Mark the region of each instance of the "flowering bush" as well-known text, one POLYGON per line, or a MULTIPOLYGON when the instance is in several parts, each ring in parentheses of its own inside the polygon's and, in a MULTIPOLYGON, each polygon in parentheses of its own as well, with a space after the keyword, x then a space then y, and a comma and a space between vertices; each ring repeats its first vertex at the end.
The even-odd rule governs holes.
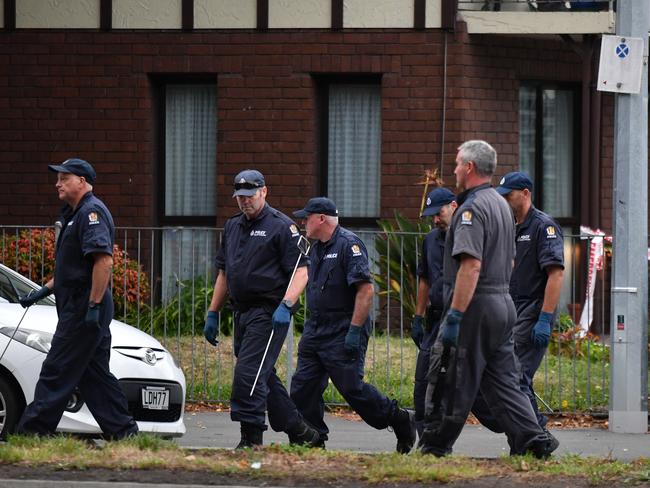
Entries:
MULTIPOLYGON (((54 275, 55 249, 55 236, 53 228, 37 229, 23 229, 16 233, 5 233, 0 236, 0 259, 3 264, 37 283, 45 283, 54 275)), ((125 301, 127 311, 133 307, 137 309, 137 304, 144 305, 149 297, 150 291, 149 280, 141 265, 137 261, 133 260, 116 244, 113 248, 113 277, 112 288, 115 305, 115 317, 125 313, 125 301)))

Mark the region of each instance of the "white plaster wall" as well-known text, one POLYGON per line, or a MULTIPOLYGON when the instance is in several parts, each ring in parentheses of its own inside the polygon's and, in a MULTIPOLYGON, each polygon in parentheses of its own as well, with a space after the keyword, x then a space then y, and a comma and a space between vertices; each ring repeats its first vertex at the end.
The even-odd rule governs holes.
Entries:
POLYGON ((255 28, 257 23, 256 0, 195 0, 194 9, 194 27, 198 29, 231 28, 255 28))
POLYGON ((269 0, 269 28, 331 28, 331 2, 322 0, 269 0))
POLYGON ((565 34, 613 33, 615 25, 613 16, 608 12, 489 12, 459 12, 462 19, 466 22, 469 33, 518 34, 565 34))
POLYGON ((113 28, 116 29, 124 28, 129 29, 180 29, 182 26, 182 4, 181 0, 113 0, 113 28))
MULTIPOLYGON (((99 28, 100 23, 99 0, 16 0, 16 28, 99 28)), ((1 9, 4 10, 4 1, 1 9)))
POLYGON ((345 28, 412 28, 414 19, 414 4, 413 0, 344 0, 343 24, 345 28))
POLYGON ((441 6, 442 0, 426 0, 426 4, 425 23, 426 28, 441 28, 441 12, 442 8, 441 6))

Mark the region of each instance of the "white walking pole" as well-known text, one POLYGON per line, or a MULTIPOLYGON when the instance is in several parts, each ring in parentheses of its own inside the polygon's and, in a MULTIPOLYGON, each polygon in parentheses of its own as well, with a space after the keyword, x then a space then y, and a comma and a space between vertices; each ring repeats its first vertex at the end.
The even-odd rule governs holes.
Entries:
MULTIPOLYGON (((301 235, 298 240, 297 246, 299 249, 300 253, 293 270, 289 283, 287 287, 287 292, 291 286, 293 280, 295 276, 300 260, 302 256, 307 256, 310 248, 310 243, 305 237, 301 235)), ((263 355, 253 384, 250 392, 249 396, 252 396, 258 380, 269 348, 274 334, 274 330, 272 329, 263 355)))

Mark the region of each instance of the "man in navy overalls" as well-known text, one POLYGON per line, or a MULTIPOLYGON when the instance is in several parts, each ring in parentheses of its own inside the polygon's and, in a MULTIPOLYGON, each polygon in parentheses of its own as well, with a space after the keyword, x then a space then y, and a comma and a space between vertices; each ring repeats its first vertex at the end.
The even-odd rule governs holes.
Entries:
POLYGON ((373 386, 363 381, 365 354, 369 336, 370 320, 369 315, 374 293, 368 265, 368 256, 364 243, 354 234, 338 225, 338 212, 333 201, 326 197, 310 199, 304 209, 294 212, 294 216, 304 219, 307 237, 317 240, 310 252, 309 280, 307 286, 307 306, 309 315, 299 344, 297 369, 291 384, 291 397, 306 420, 317 429, 324 441, 329 431, 324 421, 324 404, 322 396, 330 379, 349 405, 367 423, 377 429, 392 427, 397 438, 397 452, 408 453, 414 444, 416 431, 412 415, 382 394, 373 386))
POLYGON ((545 353, 549 343, 563 281, 564 259, 563 231, 551 217, 534 207, 532 200, 533 181, 525 174, 520 172, 512 172, 505 175, 496 189, 507 201, 514 213, 516 224, 516 256, 509 289, 517 310, 517 320, 514 327, 515 350, 521 366, 521 377, 522 389, 527 395, 535 412, 539 424, 545 431, 548 418, 539 411, 533 387, 533 379, 545 353))
POLYGON ((320 443, 318 433, 304 422, 276 373, 275 365, 288 331, 291 314, 306 283, 308 259, 300 254, 297 244, 300 236, 297 226, 285 215, 266 203, 267 188, 263 175, 257 170, 244 170, 235 177, 233 197, 237 200, 241 212, 228 220, 225 225, 223 238, 216 262, 218 273, 204 328, 204 335, 211 344, 217 345, 218 313, 229 295, 234 311, 234 350, 237 360, 234 371, 231 398, 231 420, 240 422, 241 438, 237 448, 255 447, 263 444, 263 433, 266 429, 265 414, 268 408, 269 421, 273 430, 286 432, 291 443, 314 446, 320 443), (254 381, 272 331, 273 336, 257 382, 251 394, 254 381), (299 266, 288 290, 289 281, 296 264, 299 266))
POLYGON ((411 336, 419 350, 417 358, 413 393, 416 425, 420 438, 423 430, 425 401, 425 395, 428 382, 427 375, 429 368, 430 349, 438 333, 438 328, 444 306, 442 270, 446 232, 456 207, 455 196, 451 191, 445 188, 437 188, 428 194, 425 207, 422 213, 422 217, 431 217, 435 227, 425 237, 422 244, 422 250, 417 270, 418 282, 418 293, 415 314, 411 329, 411 336), (426 309, 426 324, 424 315, 426 309))
POLYGON ((68 159, 60 165, 50 165, 49 170, 58 173, 56 186, 60 200, 65 202, 62 219, 63 229, 57 241, 54 277, 39 290, 20 301, 24 308, 55 292, 58 321, 50 350, 43 364, 32 402, 26 409, 17 427, 17 432, 47 436, 54 433, 74 389, 78 387, 82 397, 105 436, 110 439, 117 439, 136 434, 139 428, 127 409, 127 401, 116 378, 109 371, 111 336, 109 325, 113 317, 113 302, 110 284, 113 263, 114 225, 111 214, 103 202, 93 195, 92 190, 97 173, 88 162, 78 159, 68 159))

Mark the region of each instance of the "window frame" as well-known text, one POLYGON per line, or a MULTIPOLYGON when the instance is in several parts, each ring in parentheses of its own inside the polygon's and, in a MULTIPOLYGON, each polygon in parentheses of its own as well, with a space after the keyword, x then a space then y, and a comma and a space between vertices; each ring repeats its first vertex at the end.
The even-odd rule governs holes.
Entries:
MULTIPOLYGON (((558 90, 569 91, 573 93, 573 139, 575 143, 573 147, 573 155, 571 197, 572 217, 559 217, 551 215, 558 224, 563 227, 569 227, 576 231, 579 224, 580 206, 580 184, 579 177, 580 173, 581 153, 580 143, 581 139, 581 92, 579 84, 568 82, 554 82, 535 80, 520 80, 519 89, 526 87, 535 89, 536 96, 535 103, 536 114, 535 119, 535 159, 534 163, 535 173, 533 184, 533 204, 538 208, 545 211, 542 207, 544 193, 543 182, 544 168, 543 147, 544 119, 543 90, 558 90)), ((521 159, 519 159, 517 170, 521 170, 521 159)), ((521 107, 518 106, 518 120, 521 113, 521 107)), ((518 147, 518 154, 522 149, 518 147)), ((518 130, 521 131, 521 125, 518 130)))
MULTIPOLYGON (((213 84, 215 90, 218 90, 218 75, 150 75, 154 105, 153 111, 154 119, 154 155, 153 176, 155 196, 154 201, 154 213, 159 226, 174 226, 205 227, 214 226, 217 219, 217 207, 214 208, 214 214, 207 216, 191 216, 165 215, 166 161, 165 139, 166 125, 166 89, 168 85, 200 85, 213 84)), ((217 130, 217 145, 218 143, 218 128, 217 130)), ((215 186, 217 181, 215 177, 215 186)))
MULTIPOLYGON (((329 149, 329 98, 330 86, 344 84, 373 85, 379 86, 381 95, 383 73, 360 73, 358 74, 311 74, 312 78, 315 84, 316 94, 316 132, 317 136, 316 149, 317 154, 316 161, 316 174, 318 180, 315 187, 320 196, 328 196, 328 171, 329 149)), ((381 184, 379 198, 380 208, 379 215, 372 217, 340 217, 341 225, 354 228, 361 228, 374 229, 378 228, 377 220, 381 218, 381 184)), ((381 156, 378 171, 381 178, 381 156)), ((380 135, 380 144, 382 135, 383 131, 380 135)))

